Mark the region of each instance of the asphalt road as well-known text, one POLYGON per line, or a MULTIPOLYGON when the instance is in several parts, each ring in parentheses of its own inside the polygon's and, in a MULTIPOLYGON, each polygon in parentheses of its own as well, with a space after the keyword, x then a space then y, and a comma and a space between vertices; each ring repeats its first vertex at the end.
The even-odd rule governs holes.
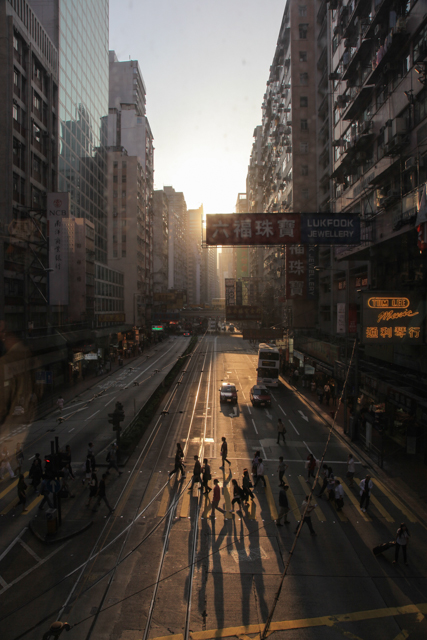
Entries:
MULTIPOLYGON (((73 627, 67 637, 71 639, 139 640, 143 638, 204 640, 215 637, 256 637, 274 603, 281 576, 295 540, 300 504, 309 490, 304 463, 309 452, 321 459, 329 431, 321 419, 293 389, 283 385, 274 390, 272 408, 253 408, 249 402, 249 389, 256 382, 256 354, 240 336, 209 336, 201 340, 177 385, 124 468, 121 478, 112 477, 106 491, 116 513, 109 518, 104 504, 94 518, 94 525, 84 533, 62 544, 47 546, 22 536, 30 550, 17 543, 0 562, 0 577, 10 585, 19 564, 19 575, 29 574, 0 594, 0 628, 4 639, 40 638, 54 619, 67 620, 73 627), (251 507, 233 515, 230 512, 232 478, 240 479, 257 449, 265 460, 267 487, 257 486, 251 507), (216 512, 216 519, 210 518, 211 504, 195 487, 189 491, 194 454, 210 459, 213 478, 219 478, 225 514, 216 512), (275 526, 279 493, 277 467, 280 454, 289 466, 286 472, 291 525, 275 526), (169 481, 176 441, 184 445, 188 476, 184 480, 173 478, 169 481), (222 380, 236 383, 240 395, 237 407, 219 404, 219 387, 222 380), (231 466, 220 470, 220 436, 227 436, 231 466), (285 445, 276 445, 276 419, 283 418, 287 431, 285 445)), ((356 460, 356 478, 359 480, 370 470, 375 484, 371 506, 365 515, 358 507, 358 490, 349 488, 346 476, 348 447, 333 432, 325 459, 342 480, 346 494, 342 513, 325 499, 320 499, 311 521, 317 534, 314 538, 304 526, 295 546, 270 627, 274 637, 288 639, 381 639, 426 638, 425 614, 427 613, 426 524, 405 505, 405 494, 395 495, 375 477, 375 473, 356 460), (394 550, 373 557, 372 547, 393 539, 400 522, 407 521, 411 536, 406 567, 401 556, 397 565, 392 564, 394 550)), ((85 421, 97 427, 93 437, 101 450, 105 442, 105 403, 115 399, 117 390, 128 414, 137 388, 122 381, 110 386, 102 397, 70 419, 67 429, 76 429, 76 459, 83 454, 87 439, 85 421)), ((83 499, 70 511, 74 518, 88 518, 83 499)), ((146 375, 141 369, 127 376, 146 375)))

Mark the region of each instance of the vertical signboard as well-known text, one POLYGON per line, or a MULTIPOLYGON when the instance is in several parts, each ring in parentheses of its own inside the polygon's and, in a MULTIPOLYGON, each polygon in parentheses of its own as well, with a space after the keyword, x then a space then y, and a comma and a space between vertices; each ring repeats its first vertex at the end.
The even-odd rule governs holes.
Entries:
POLYGON ((291 245, 286 247, 286 296, 288 300, 295 299, 306 299, 307 291, 307 259, 306 254, 307 248, 302 245, 291 245))
POLYGON ((49 242, 49 287, 49 303, 52 305, 68 305, 69 300, 68 277, 68 230, 66 222, 70 217, 70 195, 67 191, 66 193, 47 193, 47 215, 49 242))
POLYGON ((238 306, 242 306, 243 302, 242 287, 242 281, 240 280, 236 280, 236 305, 238 306))
POLYGON ((346 324, 345 320, 346 310, 346 304, 344 303, 337 303, 337 334, 345 334, 346 332, 346 324))
POLYGON ((306 247, 307 253, 307 299, 312 300, 317 299, 317 285, 316 287, 317 277, 316 279, 317 274, 314 267, 318 264, 317 259, 317 246, 313 245, 309 245, 306 247))
POLYGON ((226 306, 232 306, 236 304, 235 293, 235 279, 231 278, 225 278, 225 302, 226 306))

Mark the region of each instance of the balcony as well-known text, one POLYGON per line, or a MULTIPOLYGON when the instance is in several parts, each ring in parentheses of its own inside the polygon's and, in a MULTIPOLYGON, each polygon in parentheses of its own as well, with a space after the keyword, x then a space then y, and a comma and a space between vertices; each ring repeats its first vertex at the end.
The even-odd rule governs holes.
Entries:
POLYGON ((373 45, 373 40, 367 37, 361 40, 360 43, 356 50, 351 57, 346 67, 343 75, 343 79, 347 80, 358 71, 358 69, 362 67, 367 57, 371 57, 369 55, 373 45))
POLYGON ((365 85, 360 88, 352 87, 350 89, 350 96, 352 100, 345 111, 342 117, 343 120, 354 120, 357 116, 364 108, 368 103, 371 97, 373 89, 375 88, 375 84, 368 84, 370 85, 365 85))

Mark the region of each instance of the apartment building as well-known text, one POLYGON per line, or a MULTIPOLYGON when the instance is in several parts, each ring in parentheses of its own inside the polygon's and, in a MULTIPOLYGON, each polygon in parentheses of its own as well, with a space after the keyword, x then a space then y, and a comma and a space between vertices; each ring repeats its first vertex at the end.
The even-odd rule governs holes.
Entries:
POLYGON ((167 196, 163 190, 155 190, 153 194, 153 293, 162 293, 167 292, 168 286, 168 220, 169 216, 167 196))

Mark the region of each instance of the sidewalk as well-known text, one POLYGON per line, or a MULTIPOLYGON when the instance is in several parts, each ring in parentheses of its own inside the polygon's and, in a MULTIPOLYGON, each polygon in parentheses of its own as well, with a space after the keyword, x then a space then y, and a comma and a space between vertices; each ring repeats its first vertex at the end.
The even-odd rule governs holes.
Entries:
MULTIPOLYGON (((376 475, 392 489, 398 496, 404 496, 408 503, 417 514, 427 522, 427 469, 420 456, 407 454, 400 452, 384 460, 382 469, 369 456, 362 443, 357 441, 352 442, 348 435, 344 433, 344 410, 341 403, 336 419, 335 430, 339 436, 354 452, 357 457, 369 468, 374 469, 376 475)), ((330 404, 329 408, 324 404, 320 404, 316 394, 301 386, 296 387, 280 375, 280 380, 284 386, 299 394, 324 421, 328 426, 332 426, 335 409, 330 404)))

